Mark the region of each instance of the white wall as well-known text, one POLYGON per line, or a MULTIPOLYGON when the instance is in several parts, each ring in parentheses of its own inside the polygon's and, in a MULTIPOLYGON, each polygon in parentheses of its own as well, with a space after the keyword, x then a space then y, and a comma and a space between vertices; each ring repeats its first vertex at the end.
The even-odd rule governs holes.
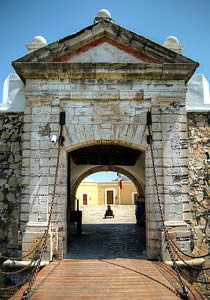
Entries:
POLYGON ((210 111, 210 101, 209 84, 207 80, 204 75, 200 74, 195 74, 189 81, 187 87, 188 88, 186 96, 186 108, 188 112, 201 112, 210 111))
POLYGON ((24 89, 24 85, 23 83, 17 74, 9 74, 7 78, 5 79, 3 89, 3 100, 1 105, 0 103, 0 112, 23 112, 24 110, 25 102, 24 89))

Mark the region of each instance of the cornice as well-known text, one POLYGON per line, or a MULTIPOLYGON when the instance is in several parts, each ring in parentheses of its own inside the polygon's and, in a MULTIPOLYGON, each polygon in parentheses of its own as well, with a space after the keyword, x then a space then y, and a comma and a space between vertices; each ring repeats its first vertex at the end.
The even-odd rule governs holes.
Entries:
POLYGON ((19 75, 24 82, 28 79, 37 79, 60 80, 68 79, 72 80, 93 79, 100 80, 98 79, 118 80, 122 79, 139 80, 183 80, 187 82, 194 72, 197 66, 195 64, 183 63, 165 63, 161 64, 151 63, 86 63, 44 62, 35 63, 23 62, 13 62, 13 65, 19 75))

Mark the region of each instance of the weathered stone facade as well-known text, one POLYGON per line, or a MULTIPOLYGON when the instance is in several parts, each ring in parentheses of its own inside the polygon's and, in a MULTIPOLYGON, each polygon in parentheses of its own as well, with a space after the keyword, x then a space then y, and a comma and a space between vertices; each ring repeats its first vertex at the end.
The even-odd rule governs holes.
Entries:
POLYGON ((192 225, 194 236, 194 253, 200 255, 208 252, 208 211, 209 189, 209 176, 210 172, 209 165, 209 138, 210 134, 209 119, 210 115, 207 113, 188 113, 188 123, 189 145, 189 196, 191 205, 192 215, 192 225))
MULTIPOLYGON (((193 241, 192 248, 194 256, 199 256, 209 252, 209 183, 210 185, 209 177, 210 173, 209 162, 209 155, 210 119, 209 113, 197 113, 188 113, 188 125, 189 147, 189 192, 190 206, 189 210, 192 212, 192 220, 191 218, 193 236, 192 243, 193 241)), ((209 275, 209 270, 205 270, 204 272, 197 272, 197 278, 203 281, 208 281, 209 275)), ((206 285, 204 283, 201 287, 204 293, 209 296, 209 292, 206 285)), ((209 267, 209 257, 206 257, 204 267, 209 267)))
MULTIPOLYGON (((66 225, 66 196, 67 176, 66 169, 67 163, 66 158, 69 151, 89 145, 106 144, 116 144, 125 145, 145 152, 145 178, 143 182, 145 186, 146 211, 147 215, 147 251, 149 257, 154 257, 161 252, 160 235, 160 218, 156 201, 154 196, 155 192, 150 153, 146 140, 146 113, 150 108, 153 114, 154 150, 154 156, 158 163, 157 168, 159 185, 165 214, 166 221, 171 221, 170 226, 181 222, 182 226, 186 227, 183 222, 183 204, 188 202, 186 187, 187 183, 187 131, 186 114, 184 102, 186 88, 184 82, 170 81, 170 86, 168 81, 154 81, 153 83, 146 81, 133 81, 128 85, 129 80, 110 80, 109 75, 103 74, 108 78, 97 80, 71 80, 61 81, 27 80, 25 89, 26 101, 26 107, 24 117, 24 129, 23 160, 24 176, 23 183, 25 187, 21 205, 25 207, 21 215, 21 226, 30 227, 29 232, 24 234, 23 247, 23 253, 30 249, 32 232, 37 235, 36 228, 42 224, 45 228, 47 219, 48 207, 52 194, 57 153, 56 148, 50 141, 50 134, 58 134, 59 126, 59 114, 61 109, 66 111, 65 146, 62 151, 62 158, 60 169, 59 185, 56 198, 56 206, 53 216, 59 235, 60 244, 65 248, 65 236, 67 232, 62 232, 66 225), (42 96, 44 86, 47 90, 47 96, 42 96), (139 91, 141 91, 141 97, 136 101, 139 91), (168 96, 172 92, 174 96, 171 100, 168 96), (119 94, 124 95, 119 100, 119 94), (112 84, 112 90, 108 89, 112 84), (101 99, 97 100, 100 94, 101 99)), ((138 166, 129 169, 130 173, 140 180, 141 171, 138 166)), ((72 172, 72 185, 83 170, 72 172)), ((184 220, 189 220, 188 214, 184 220)))
MULTIPOLYGON (((187 192, 187 178, 188 174, 187 123, 185 106, 186 90, 186 83, 192 75, 198 64, 191 60, 108 21, 102 21, 84 29, 78 33, 34 51, 12 63, 25 85, 25 98, 22 173, 22 188, 20 223, 20 229, 22 233, 22 255, 28 253, 37 243, 47 224, 53 190, 57 152, 57 145, 51 142, 51 135, 59 135, 59 117, 62 110, 66 112, 66 123, 64 129, 65 142, 61 152, 59 171, 59 180, 57 186, 49 240, 50 260, 57 250, 61 258, 66 253, 68 230, 68 210, 73 208, 72 202, 74 189, 83 174, 97 165, 77 165, 72 159, 72 151, 92 145, 116 145, 138 150, 140 155, 134 166, 122 165, 121 169, 130 174, 139 183, 139 189, 145 191, 147 256, 153 258, 165 255, 162 246, 160 215, 157 200, 151 160, 151 154, 147 142, 146 116, 148 111, 152 112, 153 122, 152 128, 154 151, 159 188, 166 224, 171 230, 179 230, 180 239, 190 235, 188 224, 191 217, 186 208, 189 204, 187 192)), ((184 251, 190 251, 189 240, 183 246, 184 251)))
MULTIPOLYGON (((187 113, 188 133, 188 139, 185 131, 182 142, 189 153, 189 160, 185 157, 182 161, 182 167, 188 167, 189 175, 189 181, 186 176, 179 188, 184 189, 186 196, 185 201, 183 201, 183 208, 184 216, 187 222, 192 224, 192 231, 195 238, 191 241, 194 254, 199 255, 207 252, 208 248, 207 228, 207 218, 206 209, 208 205, 208 177, 209 169, 208 165, 209 137, 208 113, 187 113), (189 201, 188 198, 188 181, 189 183, 189 201)), ((0 193, 1 207, 1 253, 10 253, 14 249, 15 251, 22 248, 18 242, 18 232, 20 228, 19 220, 20 216, 20 204, 22 181, 21 177, 22 159, 22 151, 23 139, 26 138, 27 133, 23 131, 23 114, 0 114, 1 128, 1 141, 0 145, 1 153, 1 189, 0 193)), ((39 128, 43 137, 44 133, 49 138, 49 129, 46 125, 39 128)), ((28 214, 28 204, 23 203, 21 215, 28 214)), ((166 194, 167 198, 173 194, 174 182, 171 186, 168 194, 166 194)), ((23 216, 21 229, 23 230, 27 220, 23 216)), ((46 172, 47 168, 43 164, 40 168, 40 172, 46 172)), ((153 136, 159 136, 160 142, 161 132, 154 131, 153 136)), ((153 115, 153 122, 156 124, 155 118, 159 113, 153 115)), ((54 147, 53 144, 47 141, 48 147, 54 147)), ((82 105, 77 107, 82 115, 82 105)), ((47 155, 49 148, 41 151, 47 155)), ((56 156, 56 149, 49 150, 56 156)), ((27 165, 23 170, 23 178, 27 169, 27 165)), ((168 164, 173 164, 173 160, 168 159, 168 164)), ((58 124, 55 122, 56 129, 53 133, 57 132, 58 124)), ((65 210, 62 203, 59 209, 65 210)), ((177 180, 178 175, 174 175, 174 180, 177 180)), ((35 151, 33 153, 39 156, 39 152, 35 151)), ((27 158, 27 152, 24 152, 25 158, 27 158)), ((35 163, 34 168, 39 168, 35 163)), ((160 159, 155 161, 161 163, 160 159)), ((79 113, 74 112, 73 116, 79 113)), ((24 188, 22 193, 24 196, 24 188)), ((27 145, 27 140, 24 141, 27 145)))
POLYGON ((21 250, 21 241, 18 233, 20 229, 20 205, 22 181, 21 179, 22 165, 22 144, 23 122, 23 114, 8 113, 6 114, 0 114, 0 185, 0 252, 6 255, 13 255, 17 256, 19 254, 18 250, 21 250))

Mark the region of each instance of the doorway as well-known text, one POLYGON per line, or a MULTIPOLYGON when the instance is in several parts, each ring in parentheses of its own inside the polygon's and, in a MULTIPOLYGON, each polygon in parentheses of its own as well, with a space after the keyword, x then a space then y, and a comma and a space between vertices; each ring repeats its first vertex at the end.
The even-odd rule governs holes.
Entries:
POLYGON ((135 213, 136 209, 135 203, 133 203, 133 194, 140 194, 134 183, 127 177, 122 174, 123 181, 122 186, 122 190, 120 190, 117 178, 117 172, 105 171, 107 172, 96 172, 81 181, 76 191, 76 199, 80 203, 79 207, 83 216, 82 235, 80 236, 75 233, 71 233, 69 248, 66 258, 74 259, 91 258, 145 258, 146 254, 146 241, 145 228, 144 224, 140 226, 136 223, 136 217, 135 213), (98 182, 93 180, 97 175, 100 180, 103 178, 102 173, 113 173, 113 179, 98 182), (114 218, 105 218, 105 213, 108 205, 110 205, 114 215, 114 218), (86 205, 86 195, 91 199, 89 205, 86 205), (118 201, 119 197, 121 198, 121 202, 118 201))
POLYGON ((88 195, 87 194, 83 194, 82 197, 82 201, 83 205, 88 205, 88 195))
POLYGON ((105 197, 106 201, 106 204, 109 205, 113 205, 115 201, 114 200, 114 190, 107 190, 105 191, 106 195, 105 197))
POLYGON ((144 169, 145 157, 142 151, 119 145, 100 145, 102 144, 80 148, 68 153, 68 177, 67 234, 67 244, 68 252, 66 257, 71 258, 87 258, 88 252, 90 257, 120 257, 145 257, 146 253, 146 243, 145 224, 141 227, 136 223, 134 194, 144 194, 144 169), (99 194, 93 192, 95 183, 90 180, 84 189, 84 179, 92 175, 101 172, 107 173, 114 172, 115 176, 111 182, 100 184, 99 194), (77 203, 79 203, 79 209, 82 213, 83 225, 82 236, 77 236, 72 230, 71 218, 71 211, 77 210, 77 203), (104 219, 105 212, 108 204, 114 211, 115 218, 104 219), (117 173, 128 179, 128 182, 123 182, 123 188, 121 191, 118 181, 117 173), (129 182, 131 182, 136 186, 136 190, 129 189, 129 182), (94 252, 97 248, 97 243, 102 246, 98 253, 94 252), (128 188, 127 195, 123 192, 128 188), (100 252, 103 249, 103 256, 100 252), (83 189, 79 186, 83 184, 83 189), (135 177, 138 173, 138 179, 135 177), (76 193, 79 188, 79 194, 76 193))

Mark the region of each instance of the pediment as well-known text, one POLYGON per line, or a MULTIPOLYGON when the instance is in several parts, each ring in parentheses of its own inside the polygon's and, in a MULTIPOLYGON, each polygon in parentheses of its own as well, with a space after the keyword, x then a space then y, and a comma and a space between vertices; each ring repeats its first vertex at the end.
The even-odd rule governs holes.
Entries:
POLYGON ((46 62, 91 63, 142 63, 155 63, 159 64, 168 63, 188 63, 197 65, 199 64, 190 59, 166 48, 152 41, 147 39, 120 26, 107 21, 103 21, 85 28, 80 31, 32 52, 14 62, 46 62))
POLYGON ((104 37, 99 39, 92 42, 86 44, 78 49, 72 50, 73 51, 68 51, 64 54, 54 59, 54 62, 82 63, 153 63, 157 62, 157 60, 131 48, 119 42, 106 37, 104 37))

